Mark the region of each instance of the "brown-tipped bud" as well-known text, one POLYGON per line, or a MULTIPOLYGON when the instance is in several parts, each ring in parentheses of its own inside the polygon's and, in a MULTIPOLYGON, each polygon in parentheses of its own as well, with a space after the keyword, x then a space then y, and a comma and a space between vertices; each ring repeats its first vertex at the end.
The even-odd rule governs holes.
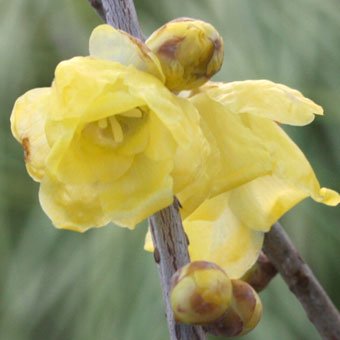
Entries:
POLYGON ((211 25, 203 21, 187 18, 180 18, 167 23, 156 31, 147 39, 146 44, 157 56, 160 61, 162 68, 166 78, 166 85, 170 90, 177 91, 188 90, 199 87, 212 77, 221 68, 223 61, 223 40, 215 28, 211 25))
POLYGON ((216 264, 204 261, 196 261, 188 264, 177 271, 172 278, 172 286, 170 296, 171 305, 177 322, 193 324, 205 324, 217 319, 223 314, 228 307, 231 301, 231 281, 225 272, 216 264))
POLYGON ((262 316, 262 303, 257 293, 250 285, 243 281, 239 280, 232 280, 233 296, 231 305, 220 319, 206 326, 207 331, 213 334, 227 337, 240 336, 245 334, 255 328, 262 316))
POLYGON ((253 267, 248 270, 241 279, 249 284, 258 292, 262 291, 269 283, 272 279, 277 274, 277 270, 267 257, 262 251, 257 261, 253 266, 253 267))

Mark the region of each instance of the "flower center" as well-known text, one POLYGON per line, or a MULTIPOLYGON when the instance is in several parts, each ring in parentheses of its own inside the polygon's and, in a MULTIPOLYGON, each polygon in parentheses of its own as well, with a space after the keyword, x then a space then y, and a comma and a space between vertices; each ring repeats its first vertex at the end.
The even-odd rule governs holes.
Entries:
POLYGON ((138 107, 122 113, 116 115, 110 116, 89 124, 84 128, 83 132, 84 138, 89 138, 96 144, 102 146, 112 147, 116 147, 124 141, 124 135, 126 135, 133 130, 138 126, 143 119, 145 111, 138 107))

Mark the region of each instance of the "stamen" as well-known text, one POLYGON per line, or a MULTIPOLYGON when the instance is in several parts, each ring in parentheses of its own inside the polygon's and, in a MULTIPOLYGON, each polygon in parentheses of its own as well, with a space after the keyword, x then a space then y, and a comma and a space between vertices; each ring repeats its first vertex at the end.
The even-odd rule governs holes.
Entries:
POLYGON ((134 109, 121 113, 120 114, 121 116, 133 118, 141 118, 143 113, 142 114, 142 110, 138 108, 134 108, 134 109))
POLYGON ((112 132, 114 141, 117 143, 119 143, 123 141, 123 140, 124 134, 123 136, 123 131, 120 124, 116 118, 117 117, 112 116, 109 118, 112 132))
POLYGON ((108 124, 107 118, 103 118, 105 119, 102 119, 98 121, 98 125, 100 129, 104 129, 107 128, 108 124))

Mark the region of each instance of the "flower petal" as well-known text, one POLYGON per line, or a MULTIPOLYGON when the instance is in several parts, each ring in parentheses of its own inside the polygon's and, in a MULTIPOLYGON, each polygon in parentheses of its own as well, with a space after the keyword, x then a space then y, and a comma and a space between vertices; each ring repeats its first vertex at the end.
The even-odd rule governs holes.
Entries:
MULTIPOLYGON (((272 160, 267 148, 260 138, 255 134, 245 125, 240 117, 231 113, 223 106, 203 93, 190 98, 191 101, 199 111, 201 118, 201 126, 211 148, 210 153, 206 160, 196 172, 196 176, 187 187, 178 194, 179 199, 183 206, 183 215, 186 216, 195 209, 207 198, 214 196, 250 181, 258 177, 268 174, 272 172, 272 160)), ((189 152, 187 157, 191 157, 189 152)))
POLYGON ((150 112, 148 117, 149 137, 148 143, 146 148, 144 151, 146 156, 151 159, 155 161, 165 160, 172 158, 176 150, 177 145, 174 140, 172 135, 165 125, 163 125, 159 118, 154 112, 150 112))
POLYGON ((267 80, 246 80, 227 83, 215 83, 211 82, 201 87, 200 91, 207 93, 210 97, 224 105, 233 113, 247 113, 266 118, 286 124, 295 125, 305 125, 313 121, 315 114, 322 115, 324 109, 309 99, 304 97, 300 92, 282 84, 278 84, 267 80))
POLYGON ((225 270, 228 275, 233 279, 241 277, 256 261, 260 252, 262 246, 264 234, 246 227, 242 223, 229 207, 229 193, 225 193, 206 201, 192 214, 183 221, 185 231, 188 236, 190 243, 189 247, 190 257, 192 261, 204 260, 216 263, 225 270))
POLYGON ((102 188, 101 201, 106 215, 108 215, 113 222, 119 225, 133 229, 141 221, 157 211, 171 204, 173 200, 172 181, 170 174, 173 167, 173 161, 171 158, 166 160, 154 161, 142 154, 135 156, 133 164, 125 175, 118 180, 102 188))
POLYGON ((288 211, 302 200, 308 196, 308 193, 300 189, 275 175, 258 178, 235 189, 230 194, 230 208, 235 216, 237 216, 243 225, 251 229, 265 232, 269 231, 272 225, 277 221, 288 211))
POLYGON ((126 66, 131 65, 142 71, 152 74, 164 82, 164 75, 160 63, 157 58, 145 44, 136 38, 123 31, 116 29, 109 25, 104 24, 96 27, 91 34, 89 42, 89 50, 92 57, 113 61, 117 62, 126 66))
POLYGON ((99 182, 106 183, 117 179, 127 172, 133 162, 133 155, 127 155, 116 152, 113 148, 98 144, 96 140, 85 130, 81 134, 73 136, 72 140, 68 144, 66 139, 61 140, 54 145, 47 161, 51 173, 61 181, 69 184, 76 185, 99 182))
POLYGON ((134 78, 138 76, 147 86, 156 82, 157 85, 161 84, 157 79, 135 69, 117 63, 86 57, 77 57, 64 61, 58 64, 55 73, 55 79, 52 85, 53 93, 51 105, 51 111, 49 115, 50 120, 58 121, 75 119, 79 123, 88 123, 112 116, 127 111, 144 104, 143 100, 131 94, 125 85, 123 80, 131 78, 131 83, 134 78))
POLYGON ((50 150, 45 134, 45 124, 47 112, 49 109, 49 101, 51 94, 51 88, 38 88, 29 91, 22 96, 18 98, 13 109, 11 117, 11 126, 12 132, 16 139, 23 145, 25 156, 25 160, 27 171, 34 180, 41 181, 45 172, 45 162, 50 150))
POLYGON ((272 175, 269 175, 258 178, 232 191, 231 195, 230 204, 232 210, 240 219, 244 225, 257 230, 268 231, 273 223, 277 221, 281 216, 303 199, 310 196, 317 201, 329 205, 337 205, 340 201, 340 197, 338 193, 326 188, 321 188, 313 170, 307 159, 297 146, 276 123, 264 118, 255 117, 249 114, 243 114, 244 121, 254 133, 263 138, 269 149, 275 163, 275 169, 272 175))
MULTIPOLYGON (((209 261, 217 264, 224 269, 229 276, 234 279, 239 278, 256 262, 263 244, 264 233, 245 226, 239 218, 229 207, 230 197, 230 193, 225 193, 205 201, 189 216, 183 220, 183 225, 186 233, 189 239, 189 252, 191 261, 209 261)), ((149 252, 153 252, 154 248, 151 233, 149 228, 145 238, 144 249, 149 252)))
POLYGON ((80 232, 84 232, 90 228, 103 226, 109 223, 110 219, 104 214, 99 198, 99 193, 97 184, 77 185, 64 184, 54 177, 46 174, 41 184, 39 194, 40 203, 43 209, 57 228, 67 229, 80 232))

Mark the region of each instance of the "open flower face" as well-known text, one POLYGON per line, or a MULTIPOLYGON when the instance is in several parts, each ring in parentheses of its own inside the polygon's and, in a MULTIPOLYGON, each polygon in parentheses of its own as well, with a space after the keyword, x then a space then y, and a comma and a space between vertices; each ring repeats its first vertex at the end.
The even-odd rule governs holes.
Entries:
MULTIPOLYGON (((193 105, 174 95, 163 86, 162 72, 155 57, 143 44, 107 25, 102 25, 95 29, 90 40, 91 57, 77 57, 60 63, 55 72, 55 78, 51 88, 31 90, 17 100, 11 119, 13 133, 25 148, 27 168, 32 177, 41 182, 40 193, 41 205, 57 227, 83 231, 91 227, 101 226, 111 221, 131 228, 154 212, 170 204, 173 198, 173 180, 171 174, 174 164, 174 158, 178 145, 185 149, 201 135, 196 111, 193 105)), ((191 153, 191 159, 195 164, 195 156, 191 153)))

